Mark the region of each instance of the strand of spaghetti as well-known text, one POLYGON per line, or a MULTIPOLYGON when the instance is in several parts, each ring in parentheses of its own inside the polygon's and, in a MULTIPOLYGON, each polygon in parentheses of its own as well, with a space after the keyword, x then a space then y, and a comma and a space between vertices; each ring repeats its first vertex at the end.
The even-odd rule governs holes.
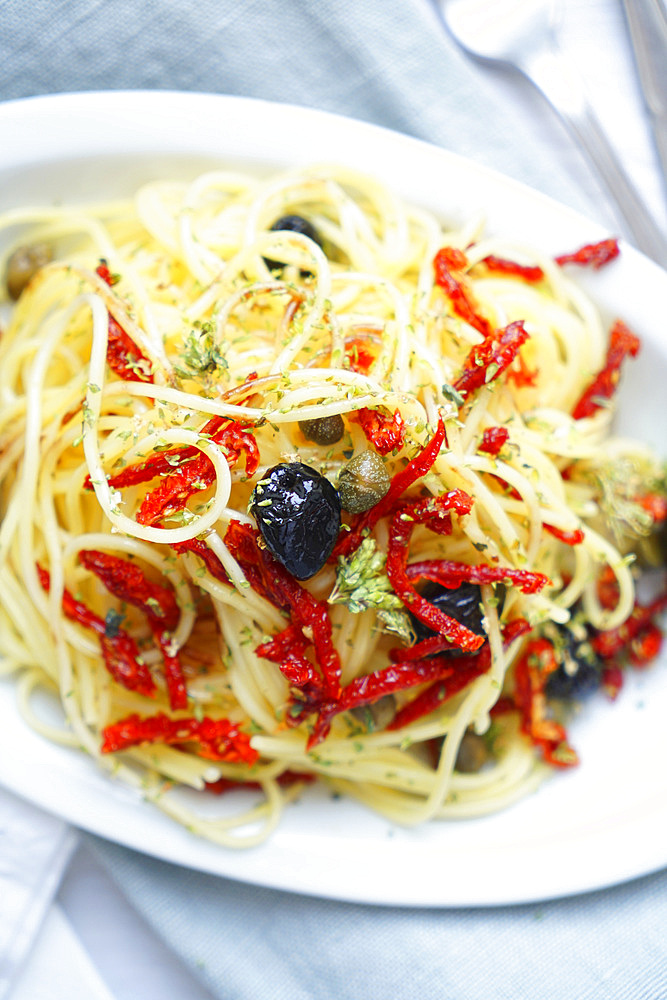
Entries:
POLYGON ((231 489, 231 478, 226 458, 213 442, 183 428, 169 428, 163 431, 161 436, 166 443, 185 444, 196 448, 206 454, 214 466, 216 477, 216 491, 213 501, 204 513, 194 518, 192 524, 177 528, 157 528, 141 525, 120 512, 106 479, 99 455, 97 425, 100 416, 105 376, 107 341, 106 308, 95 298, 91 298, 90 302, 93 313, 93 334, 88 387, 86 393, 83 430, 83 444, 90 477, 101 508, 113 526, 118 530, 142 539, 160 544, 171 544, 189 539, 213 526, 220 517, 227 504, 231 489))
POLYGON ((186 643, 192 631, 196 618, 191 584, 179 571, 172 558, 165 555, 163 548, 157 549, 131 536, 112 535, 101 532, 88 532, 69 539, 62 544, 63 563, 82 550, 103 548, 103 550, 126 553, 151 565, 167 578, 174 590, 179 607, 180 615, 177 626, 170 633, 171 641, 178 650, 186 643))

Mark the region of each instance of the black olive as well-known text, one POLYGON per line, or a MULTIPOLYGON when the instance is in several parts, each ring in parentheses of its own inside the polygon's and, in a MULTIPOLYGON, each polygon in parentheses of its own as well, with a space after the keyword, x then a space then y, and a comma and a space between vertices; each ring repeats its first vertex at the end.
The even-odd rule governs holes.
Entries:
POLYGON ((376 452, 367 450, 353 457, 339 474, 338 486, 343 509, 351 513, 361 513, 376 505, 387 493, 390 487, 390 477, 382 460, 376 452))
POLYGON ((308 579, 320 570, 329 557, 339 533, 341 522, 341 505, 337 492, 330 482, 313 468, 301 463, 283 463, 273 467, 256 486, 252 495, 250 508, 266 546, 277 560, 298 580, 308 579))
POLYGON ((600 686, 602 674, 602 663, 592 647, 588 630, 577 637, 572 629, 567 626, 553 624, 549 630, 554 633, 555 640, 554 647, 560 663, 558 669, 549 675, 546 686, 547 697, 566 700, 583 698, 593 693, 600 686))
MULTIPOLYGON (((298 215, 287 215, 279 218, 270 227, 270 231, 287 231, 299 233, 309 238, 322 248, 322 241, 320 236, 313 224, 306 219, 298 215)), ((263 258, 266 265, 271 271, 282 270, 286 263, 268 258, 263 258)), ((311 276, 311 272, 304 270, 300 270, 301 277, 306 277, 311 276)))
MULTIPOLYGON (((486 636, 483 625, 483 613, 481 605, 481 591, 479 585, 465 582, 455 589, 449 589, 430 581, 420 591, 421 595, 440 610, 478 635, 486 636)), ((429 627, 416 618, 413 614, 409 612, 417 642, 421 641, 435 634, 429 627)), ((448 655, 455 656, 462 655, 462 651, 455 646, 445 651, 448 655)))
POLYGON ((338 414, 330 416, 308 420, 299 421, 299 428, 307 439, 319 445, 325 446, 334 444, 341 440, 345 431, 345 426, 342 417, 338 414))

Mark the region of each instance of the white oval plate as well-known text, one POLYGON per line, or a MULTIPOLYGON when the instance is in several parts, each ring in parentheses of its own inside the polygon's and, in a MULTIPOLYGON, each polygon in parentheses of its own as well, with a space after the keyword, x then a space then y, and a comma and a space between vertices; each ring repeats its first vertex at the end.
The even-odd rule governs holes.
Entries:
MULTIPOLYGON (((353 901, 416 906, 492 905, 538 900, 600 888, 657 870, 667 865, 667 663, 664 657, 648 671, 632 673, 614 705, 600 695, 588 703, 570 733, 583 761, 578 770, 557 775, 532 796, 497 815, 479 820, 431 824, 415 831, 396 828, 352 802, 331 799, 323 789, 312 789, 287 811, 271 841, 251 851, 228 851, 196 838, 97 769, 89 758, 45 742, 21 722, 11 680, 0 683, 0 730, 3 734, 0 783, 82 828, 154 856, 197 869, 271 887, 353 901)), ((263 172, 316 161, 337 161, 376 175, 403 196, 455 222, 484 213, 490 231, 530 242, 554 254, 609 235, 595 224, 526 187, 446 151, 376 127, 316 111, 244 99, 181 93, 107 93, 38 98, 0 105, 0 209, 45 200, 75 201, 131 193, 141 182, 158 177, 189 177, 214 164, 263 172)), ((607 321, 620 316, 642 337, 643 351, 624 375, 618 426, 663 450, 666 433, 667 339, 664 330, 667 274, 631 248, 624 245, 621 260, 599 272, 581 271, 581 282, 600 305, 607 321)))

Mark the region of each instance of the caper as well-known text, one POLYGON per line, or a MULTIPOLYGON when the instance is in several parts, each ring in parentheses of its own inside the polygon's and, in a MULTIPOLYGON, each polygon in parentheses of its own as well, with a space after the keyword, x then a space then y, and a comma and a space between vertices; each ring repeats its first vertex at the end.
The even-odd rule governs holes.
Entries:
POLYGON ((393 719, 396 713, 396 701, 393 694, 388 694, 383 696, 376 702, 351 709, 351 714, 357 719, 364 724, 368 732, 380 731, 386 729, 393 719))
POLYGON ((299 428, 307 439, 319 445, 325 446, 334 444, 341 440, 345 430, 344 422, 339 413, 331 416, 313 419, 309 420, 299 421, 299 428))
POLYGON ((41 268, 53 259, 53 249, 44 243, 18 247, 8 259, 5 280, 8 293, 11 299, 15 301, 18 299, 33 277, 41 268))
POLYGON ((375 506, 388 492, 390 485, 390 477, 380 456, 375 451, 367 450, 353 457, 339 474, 338 487, 342 508, 351 513, 361 513, 375 506))
POLYGON ((455 764, 455 771, 466 774, 479 772, 490 756, 485 738, 469 729, 464 735, 460 743, 455 764))

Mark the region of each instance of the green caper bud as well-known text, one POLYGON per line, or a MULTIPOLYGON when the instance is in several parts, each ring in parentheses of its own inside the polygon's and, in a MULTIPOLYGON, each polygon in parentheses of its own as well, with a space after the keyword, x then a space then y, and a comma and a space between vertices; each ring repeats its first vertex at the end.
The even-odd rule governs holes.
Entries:
POLYGON ((338 487, 342 508, 351 513, 361 513, 375 506, 388 492, 390 485, 390 477, 381 458, 376 452, 368 450, 354 456, 339 474, 338 487))
POLYGON ((455 766, 456 771, 466 774, 479 772, 490 756, 485 738, 469 729, 464 735, 459 746, 455 766))
POLYGON ((45 244, 36 244, 29 246, 22 246, 16 249, 8 259, 6 274, 6 285, 9 296, 14 302, 18 299, 33 277, 41 268, 52 260, 53 256, 52 248, 45 244))
POLYGON ((299 421, 299 428, 307 439, 319 445, 325 446, 334 444, 342 439, 345 429, 344 421, 338 413, 331 416, 309 420, 299 421))

